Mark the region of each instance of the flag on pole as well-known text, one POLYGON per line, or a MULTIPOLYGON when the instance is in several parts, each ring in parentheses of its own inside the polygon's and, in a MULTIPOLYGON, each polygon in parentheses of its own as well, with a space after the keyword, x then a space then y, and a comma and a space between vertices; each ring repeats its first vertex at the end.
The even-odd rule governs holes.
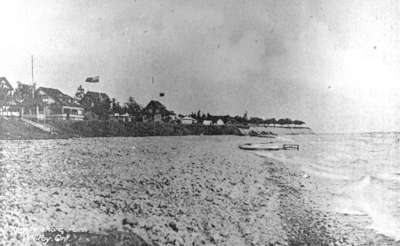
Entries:
POLYGON ((90 77, 86 78, 85 82, 92 83, 99 83, 100 79, 99 76, 93 76, 95 77, 90 77))
POLYGON ((164 94, 163 92, 159 94, 160 97, 164 97, 165 96, 165 92, 164 94))

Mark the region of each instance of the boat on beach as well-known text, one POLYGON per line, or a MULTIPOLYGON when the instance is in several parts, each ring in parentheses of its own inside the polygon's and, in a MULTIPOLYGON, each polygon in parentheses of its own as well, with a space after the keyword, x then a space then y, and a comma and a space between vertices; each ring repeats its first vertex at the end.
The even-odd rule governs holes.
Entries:
POLYGON ((238 146, 240 147, 238 148, 245 150, 267 150, 274 151, 281 150, 282 148, 282 146, 278 144, 274 143, 246 143, 238 146))
POLYGON ((266 138, 276 138, 276 136, 275 135, 265 134, 260 134, 257 136, 255 137, 266 138))
POLYGON ((297 144, 288 144, 268 143, 246 143, 238 146, 240 147, 238 148, 245 150, 265 150, 272 151, 285 150, 294 149, 299 150, 299 145, 297 144))

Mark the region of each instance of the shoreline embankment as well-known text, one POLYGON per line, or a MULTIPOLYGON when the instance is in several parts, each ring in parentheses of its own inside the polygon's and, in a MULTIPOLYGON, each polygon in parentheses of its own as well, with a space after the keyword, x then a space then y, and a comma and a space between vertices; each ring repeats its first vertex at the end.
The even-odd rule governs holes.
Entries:
POLYGON ((206 126, 198 124, 190 125, 177 124, 173 123, 133 122, 122 122, 114 120, 98 120, 76 121, 51 121, 46 123, 46 126, 54 130, 50 133, 44 131, 25 122, 18 118, 3 118, 0 118, 0 139, 5 140, 13 140, 48 139, 56 139, 90 137, 135 137, 158 136, 176 136, 199 135, 249 135, 249 132, 260 134, 267 132, 274 135, 299 134, 312 134, 312 129, 305 127, 282 127, 278 126, 260 127, 249 126, 245 127, 233 125, 211 126, 206 126))
POLYGON ((288 237, 288 245, 380 245, 384 246, 399 245, 394 239, 376 232, 371 228, 366 227, 364 219, 355 220, 346 214, 339 214, 327 208, 331 200, 326 197, 330 195, 329 189, 320 185, 321 179, 310 175, 302 170, 291 164, 264 156, 266 165, 269 167, 269 176, 268 178, 271 182, 271 187, 276 186, 279 199, 280 209, 280 213, 284 229, 288 237))

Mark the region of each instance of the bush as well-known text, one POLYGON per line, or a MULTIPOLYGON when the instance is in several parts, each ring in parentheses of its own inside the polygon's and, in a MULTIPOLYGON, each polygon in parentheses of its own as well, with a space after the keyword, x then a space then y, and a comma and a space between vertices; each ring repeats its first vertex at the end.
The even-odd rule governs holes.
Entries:
POLYGON ((192 125, 186 125, 170 123, 156 123, 150 122, 146 123, 140 122, 121 122, 114 120, 88 120, 86 121, 56 121, 52 123, 55 128, 58 129, 59 133, 70 136, 93 137, 122 136, 131 136, 135 137, 150 136, 172 136, 195 135, 240 135, 239 129, 235 126, 227 125, 229 126, 214 126, 192 125))

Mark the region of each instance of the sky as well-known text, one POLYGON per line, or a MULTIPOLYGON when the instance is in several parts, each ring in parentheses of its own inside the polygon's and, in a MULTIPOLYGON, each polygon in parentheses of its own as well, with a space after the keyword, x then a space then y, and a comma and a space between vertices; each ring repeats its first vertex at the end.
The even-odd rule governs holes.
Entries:
POLYGON ((183 114, 199 110, 216 114, 242 115, 247 111, 249 116, 301 119, 317 132, 333 132, 400 131, 400 24, 400 2, 393 0, 303 0, 50 0, 1 0, 0 5, 2 12, 0 16, 0 76, 5 76, 15 86, 17 81, 31 83, 31 55, 34 55, 34 80, 40 86, 55 87, 70 95, 74 94, 78 86, 82 84, 85 89, 105 92, 123 102, 131 95, 143 106, 153 99, 160 100, 170 109, 183 114), (83 83, 86 77, 100 75, 100 84, 83 83), (164 92, 166 96, 162 98, 157 97, 160 92, 164 92))

